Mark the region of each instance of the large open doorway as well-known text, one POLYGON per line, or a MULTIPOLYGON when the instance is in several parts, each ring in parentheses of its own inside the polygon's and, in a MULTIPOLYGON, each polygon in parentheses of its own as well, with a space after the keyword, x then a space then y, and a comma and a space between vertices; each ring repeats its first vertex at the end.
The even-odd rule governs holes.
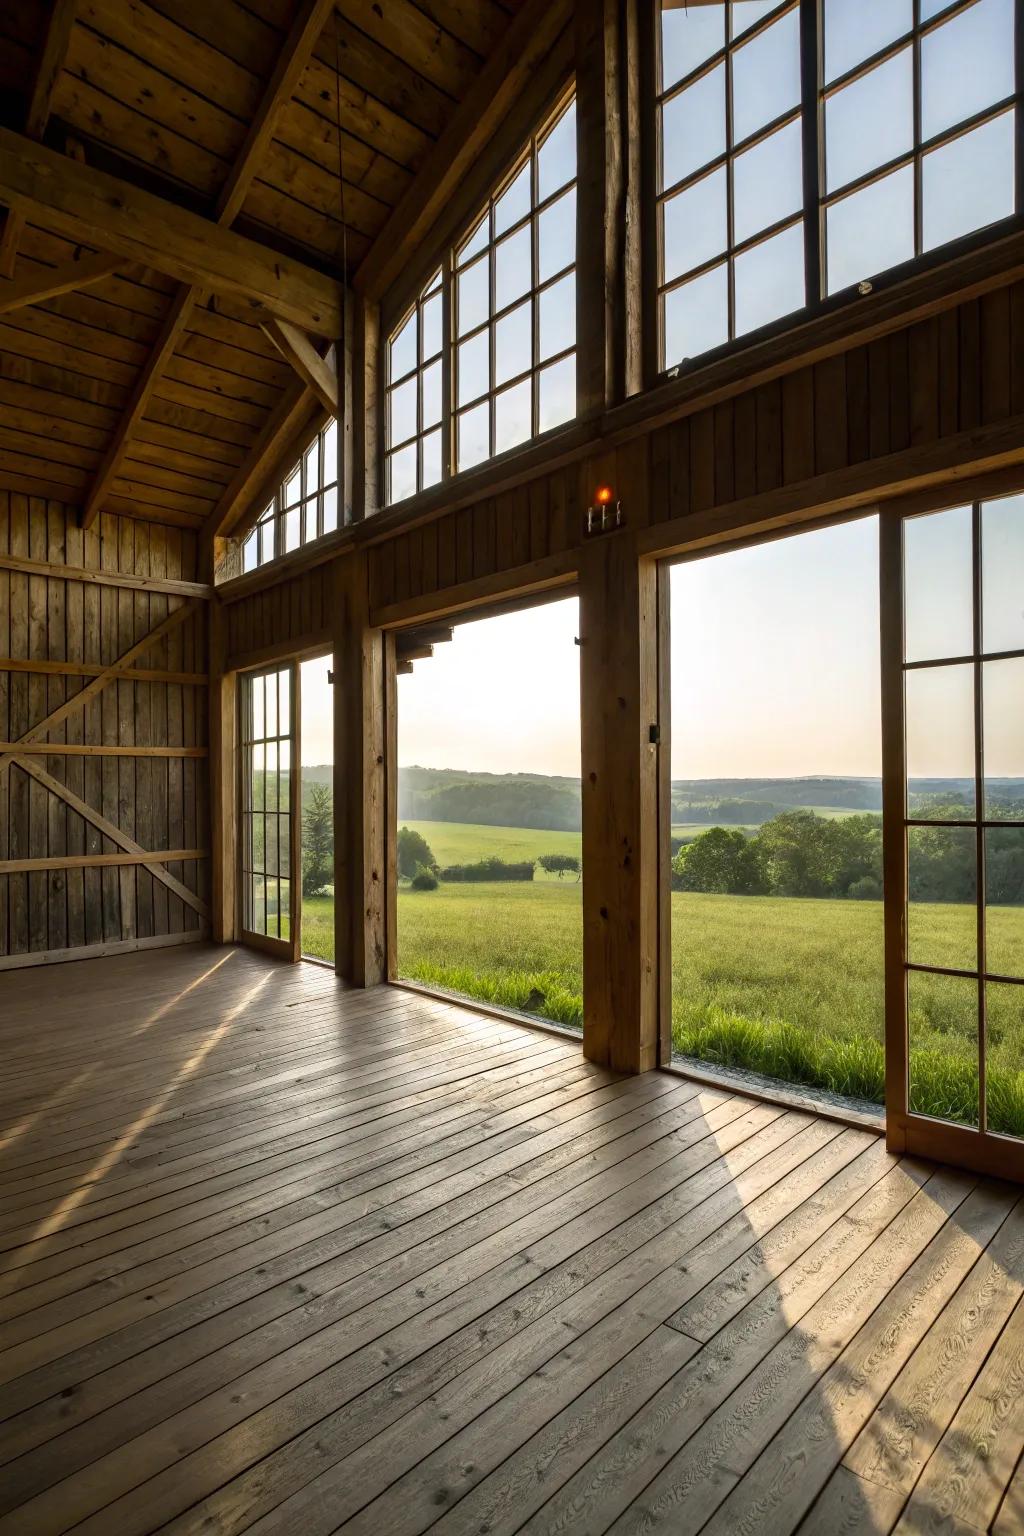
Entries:
POLYGON ((704 555, 670 569, 671 633, 671 1058, 881 1107, 885 1097, 881 703, 879 656, 878 521, 872 517, 765 543, 704 555))
POLYGON ((398 664, 397 896, 397 970, 400 978, 577 1029, 582 1028, 582 937, 578 600, 573 596, 500 615, 456 622, 445 644, 399 647, 399 654, 420 658, 398 664))

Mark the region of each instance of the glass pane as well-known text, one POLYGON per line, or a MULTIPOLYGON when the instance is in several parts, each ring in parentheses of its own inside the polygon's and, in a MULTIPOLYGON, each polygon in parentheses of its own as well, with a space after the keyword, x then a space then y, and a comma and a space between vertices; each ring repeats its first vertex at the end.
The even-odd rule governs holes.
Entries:
MULTIPOLYGON (((289 865, 291 853, 290 832, 291 818, 288 813, 277 818, 278 860, 277 870, 280 875, 286 878, 289 874, 289 865)), ((273 869, 272 865, 268 863, 268 869, 273 869)))
POLYGON ((738 143, 801 102, 799 11, 795 8, 736 50, 732 58, 733 82, 733 142, 738 143))
POLYGON ((539 299, 539 358, 545 360, 567 350, 576 343, 576 295, 575 274, 571 273, 542 292, 539 299))
POLYGON ((296 506, 285 513, 283 521, 284 543, 284 551, 289 552, 299 547, 300 543, 300 508, 296 506))
POLYGON ((442 413, 442 363, 438 361, 423 370, 421 377, 421 428, 425 429, 434 426, 440 422, 442 413))
POLYGON ((668 281, 700 266, 726 249, 728 238, 727 211, 727 173, 724 166, 663 203, 663 236, 664 264, 663 281, 668 281))
POLYGON ((910 1108, 912 1112, 977 1127, 979 1102, 978 983, 970 979, 910 971, 908 975, 910 1108))
POLYGON ((803 223, 797 224, 748 250, 735 259, 735 326, 737 335, 742 335, 803 307, 806 302, 803 223))
MULTIPOLYGON (((1024 978, 1024 828, 990 828, 986 832, 986 968, 989 973, 1024 978)), ((1024 820, 1024 799, 1018 796, 1014 814, 1024 820)))
MULTIPOLYGON (((279 790, 278 781, 278 742, 274 740, 268 742, 264 748, 265 776, 265 805, 268 812, 277 811, 279 790)), ((273 689, 268 687, 268 703, 273 694, 273 689)))
POLYGON ((461 471, 487 459, 490 455, 489 436, 489 404, 485 402, 459 415, 457 422, 457 468, 461 471))
POLYGON ((279 882, 280 937, 287 940, 290 936, 290 881, 283 877, 279 882))
POLYGON ((501 453, 529 439, 532 434, 532 382, 528 379, 495 396, 495 453, 501 453))
POLYGON ((457 257, 457 262, 460 267, 464 265, 484 250, 488 242, 489 234, 489 215, 485 214, 459 250, 457 257))
POLYGON ((494 212, 494 225, 495 235, 500 235, 517 224, 529 213, 531 206, 531 168, 529 160, 522 168, 507 189, 495 203, 494 212))
POLYGON ((986 107, 1014 94, 1014 46, 1013 0, 982 0, 921 37, 922 138, 926 141, 950 127, 975 115, 986 107))
POLYGON ((252 919, 252 931, 258 933, 266 933, 266 890, 265 881, 262 875, 255 875, 252 881, 252 899, 251 903, 252 919))
POLYGON ((914 175, 912 167, 907 166, 829 207, 826 217, 828 292, 832 294, 911 259, 915 255, 914 216, 914 175))
POLYGON ((544 432, 575 418, 577 409, 576 390, 576 364, 575 355, 571 355, 540 371, 538 377, 539 399, 539 431, 544 432))
POLYGON ((463 405, 487 392, 490 387, 490 330, 483 330, 469 340, 459 344, 457 354, 457 396, 459 405, 463 405))
POLYGON ((286 819, 275 815, 266 816, 266 841, 264 867, 267 872, 276 875, 279 871, 279 828, 286 819))
POLYGON ((244 539, 242 549, 242 558, 243 572, 248 572, 257 568, 259 562, 258 535, 256 530, 244 539))
POLYGON ((320 441, 319 436, 307 450, 305 456, 305 488, 308 496, 320 488, 320 441))
POLYGON ((987 1125, 991 1132, 1019 1137, 1024 1136, 1024 986, 989 982, 986 986, 986 1042, 987 1125))
POLYGON ((923 246, 929 250, 1010 216, 1014 211, 1014 113, 1009 112, 926 155, 922 164, 923 223, 923 246))
POLYGON ((912 662, 973 655, 973 598, 972 509, 967 506, 904 520, 905 619, 905 660, 912 662))
POLYGON ((910 32, 913 24, 913 0, 824 0, 824 21, 825 79, 831 81, 877 53, 897 38, 910 32))
MULTIPOLYGON (((278 731, 280 735, 287 736, 291 731, 290 710, 290 670, 286 667, 277 673, 278 696, 278 731)), ((281 749, 285 756, 281 761, 286 761, 287 747, 283 745, 281 749)))
POLYGON ((425 489, 440 482, 442 477, 442 431, 434 431, 423 438, 421 447, 422 461, 421 469, 422 477, 422 488, 425 489))
POLYGON ((274 559, 275 547, 275 522, 271 521, 263 524, 259 527, 260 565, 274 559))
POLYGON ((662 115, 662 188, 668 188, 726 152, 725 65, 721 64, 666 103, 662 115))
POLYGON ((828 98, 825 103, 826 187, 830 193, 912 149, 914 141, 913 92, 913 50, 906 49, 828 98))
POLYGON ((335 530, 338 525, 337 500, 337 486, 332 486, 323 492, 323 530, 325 534, 335 530))
POLYGON ((528 371, 532 365, 532 301, 529 300, 495 323, 495 384, 499 385, 528 371))
POLYGON ((425 295, 429 294, 441 289, 442 283, 442 273, 440 269, 434 275, 423 291, 425 295))
POLYGON ((538 281, 543 282, 574 263, 576 258, 576 192, 573 188, 569 193, 555 202, 538 217, 538 281))
POLYGON ((286 480, 283 488, 282 505, 287 508, 296 504, 301 496, 301 473, 300 466, 296 464, 295 468, 286 480))
POLYGON ((417 382, 415 375, 389 392, 389 444, 397 444, 405 441, 414 436, 417 430, 417 382))
POLYGON ((324 484, 334 484, 338 480, 337 459, 337 422, 332 419, 325 428, 323 436, 323 468, 324 484))
POLYGON ((1015 496, 984 503, 982 509, 983 647, 987 653, 1024 648, 1024 496, 1015 496))
POLYGON ((251 805, 254 812, 261 812, 266 806, 266 771, 265 748, 261 745, 255 745, 252 750, 251 761, 251 805))
POLYGON ((490 312, 490 263, 487 255, 477 262, 459 273, 457 283, 458 336, 462 336, 474 329, 486 320, 490 312))
POLYGON ((527 292, 532 287, 532 227, 528 225, 503 241, 495 247, 495 300, 496 310, 500 311, 527 292))
POLYGON ((670 367, 687 359, 697 357, 728 340, 728 268, 724 264, 665 295, 663 315, 664 335, 664 367, 670 367))
POLYGON ((279 883, 276 877, 266 879, 266 934, 273 937, 280 937, 279 906, 279 883))
POLYGON ((318 536, 318 499, 314 497, 303 503, 303 520, 302 539, 305 544, 315 540, 318 536))
POLYGON ((726 38, 725 27, 726 5, 722 3, 682 6, 662 0, 661 23, 661 89, 665 90, 682 79, 724 47, 726 38))
POLYGON ((251 686, 252 712, 252 739, 259 741, 264 737, 266 712, 265 707, 265 678, 261 676, 254 679, 251 686))
POLYGON ((973 818, 975 805, 974 758, 974 696, 973 667, 969 664, 909 671, 905 675, 906 705, 906 748, 909 814, 916 819, 943 821, 973 818))
POLYGON ((416 493, 416 444, 412 444, 390 455, 388 459, 388 475, 389 479, 388 496, 389 503, 396 503, 416 493))
POLYGON ((389 380, 394 381, 409 373, 416 364, 418 331, 417 316, 415 310, 413 312, 392 338, 389 350, 389 380))
MULTIPOLYGON (((285 738, 278 743, 278 788, 279 800, 278 809, 287 813, 290 808, 290 781, 291 743, 289 739, 285 738)), ((287 674, 281 677, 281 729, 283 733, 290 730, 290 720, 287 696, 287 674)))
MULTIPOLYGON (((1006 801, 1013 800, 1019 805, 1024 783, 1024 657, 984 663, 982 670, 984 725, 984 761, 986 816, 994 820, 1006 814, 1006 801)), ((1024 809, 1013 813, 1020 819, 1024 819, 1024 809)))
POLYGON ((734 241, 738 244, 801 208, 803 200, 802 177, 802 137, 800 121, 795 121, 735 158, 733 169, 734 213, 734 241))
POLYGON ((938 827, 908 829, 908 959, 917 964, 964 970, 977 970, 977 846, 974 828, 938 827))
POLYGON ((733 0, 731 7, 730 34, 733 39, 737 38, 779 7, 780 0, 733 0))
POLYGON ((442 349, 442 297, 439 293, 423 304, 421 312, 421 358, 425 361, 437 355, 442 349))
POLYGON ((542 202, 575 177, 577 164, 576 129, 576 105, 574 100, 551 130, 539 148, 537 157, 538 171, 538 198, 542 202))

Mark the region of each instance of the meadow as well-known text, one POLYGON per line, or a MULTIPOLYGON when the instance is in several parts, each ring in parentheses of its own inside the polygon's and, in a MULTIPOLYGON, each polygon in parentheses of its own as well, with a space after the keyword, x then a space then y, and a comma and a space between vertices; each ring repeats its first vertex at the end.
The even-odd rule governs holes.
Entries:
MULTIPOLYGON (((883 923, 881 902, 671 893, 673 1055, 759 1071, 769 1076, 875 1102, 883 1101, 883 923)), ((524 884, 446 885, 424 893, 401 887, 398 898, 399 971, 408 979, 579 1029, 582 1023, 582 888, 575 880, 550 877, 524 884)), ((911 978, 912 1095, 916 1108, 969 1122, 977 1116, 976 1026, 971 983, 921 974, 911 978)), ((1024 987, 989 988, 989 1108, 993 1127, 1024 1134, 1024 987)), ((425 835, 440 863, 494 855, 510 859, 578 849, 578 834, 411 822, 425 835)), ((913 908, 912 933, 916 954, 925 959, 955 954, 974 909, 938 902, 913 908)), ((989 909, 989 944, 998 946, 1003 974, 1024 975, 1024 907, 989 909)), ((332 900, 304 902, 304 951, 330 957, 332 900)))

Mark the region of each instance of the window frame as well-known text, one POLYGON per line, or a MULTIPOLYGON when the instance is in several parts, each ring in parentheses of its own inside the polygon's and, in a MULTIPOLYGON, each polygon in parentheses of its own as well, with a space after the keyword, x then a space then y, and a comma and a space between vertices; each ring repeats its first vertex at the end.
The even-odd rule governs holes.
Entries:
MULTIPOLYGON (((826 85, 824 78, 824 0, 796 0, 800 18, 802 143, 804 200, 802 211, 806 302, 804 306, 695 356, 673 363, 663 363, 662 291, 691 279, 692 272, 663 285, 660 206, 679 186, 660 190, 660 103, 683 88, 682 80, 660 93, 660 0, 651 0, 645 21, 648 46, 641 52, 650 62, 642 72, 642 156, 645 169, 641 214, 644 249, 644 379, 647 389, 677 378, 695 376, 705 367, 816 318, 853 306, 861 297, 938 268, 1024 228, 1024 0, 1015 0, 1014 93, 925 141, 920 138, 920 39, 973 8, 980 0, 950 0, 932 17, 921 23, 921 0, 914 0, 914 27, 826 85), (904 163, 922 164, 925 155, 1006 112, 1014 112, 1014 210, 1006 217, 923 252, 921 237, 920 169, 915 170, 915 256, 829 294, 827 290, 826 210, 862 184, 867 185, 904 163), (913 148, 844 187, 826 192, 824 99, 909 45, 914 50, 915 126, 913 148)), ((786 0, 779 0, 770 13, 751 26, 745 38, 769 27, 787 10, 786 0)), ((726 55, 728 44, 686 77, 692 83, 726 55)), ((706 266, 732 261, 736 250, 730 245, 706 266)), ((778 231, 774 225, 743 245, 747 250, 778 231)), ((779 124, 766 125, 752 141, 769 136, 779 124)), ((692 181, 710 173, 707 165, 692 176, 692 181)))
POLYGON ((347 522, 343 500, 343 476, 341 431, 338 419, 330 416, 304 444, 250 530, 240 539, 242 575, 251 575, 288 555, 292 555, 344 527, 347 522), (323 476, 325 439, 333 427, 335 440, 335 480, 325 482, 323 476), (298 512, 299 540, 291 549, 286 547, 286 521, 293 511, 298 512), (332 528, 325 528, 325 495, 333 490, 335 494, 335 522, 332 528), (317 449, 318 474, 316 487, 310 487, 307 461, 315 445, 317 449), (306 509, 315 500, 316 507, 316 531, 307 538, 306 509), (296 501, 285 503, 285 492, 297 472, 299 476, 299 492, 296 501), (246 551, 255 537, 257 556, 254 565, 246 566, 246 551), (269 539, 271 546, 270 554, 264 553, 263 545, 269 539))
POLYGON ((535 229, 543 213, 565 196, 576 195, 579 181, 578 146, 575 174, 541 202, 538 197, 537 152, 576 100, 577 88, 574 76, 563 83, 511 164, 507 160, 486 195, 475 203, 471 218, 461 220, 454 236, 446 240, 440 259, 443 334, 441 358, 442 364, 441 478, 429 487, 422 486, 422 452, 417 453, 417 490, 399 501, 390 498, 390 462, 393 454, 422 440, 421 421, 421 392, 417 388, 417 434, 392 445, 389 439, 391 390, 418 375, 423 363, 391 382, 390 346, 413 314, 437 290, 430 287, 439 264, 436 256, 426 267, 427 276, 415 297, 382 327, 379 414, 382 509, 388 510, 524 451, 573 426, 578 419, 578 378, 576 390, 576 411, 564 421, 541 432, 539 379, 544 370, 578 354, 578 327, 571 345, 542 359, 540 355, 539 306, 541 294, 577 271, 579 251, 579 204, 577 195, 573 260, 548 278, 539 279, 539 243, 535 229), (487 238, 476 258, 489 260, 487 317, 463 336, 458 336, 458 255, 484 222, 487 226, 487 238), (495 329, 498 322, 528 302, 533 307, 530 368, 495 384, 495 329), (494 250, 528 226, 532 231, 530 287, 501 309, 496 308, 494 250), (523 440, 496 453, 496 400, 500 395, 529 379, 531 383, 531 431, 523 440), (460 345, 488 331, 488 388, 461 407, 458 402, 458 352, 460 345), (458 468, 458 436, 460 417, 487 402, 489 454, 462 469, 458 468), (526 213, 495 236, 494 209, 526 166, 530 165, 530 206, 526 213))

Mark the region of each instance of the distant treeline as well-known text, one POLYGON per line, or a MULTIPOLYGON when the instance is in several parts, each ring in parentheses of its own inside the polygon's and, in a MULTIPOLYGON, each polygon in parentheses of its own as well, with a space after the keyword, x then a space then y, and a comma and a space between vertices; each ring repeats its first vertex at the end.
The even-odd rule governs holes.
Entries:
POLYGON ((422 820, 562 831, 579 831, 581 826, 580 783, 575 779, 524 774, 502 775, 412 767, 399 769, 398 812, 399 820, 422 820))
POLYGON ((534 861, 505 861, 494 856, 471 864, 454 865, 441 868, 437 873, 441 882, 462 883, 485 882, 518 882, 533 881, 535 868, 534 861))

